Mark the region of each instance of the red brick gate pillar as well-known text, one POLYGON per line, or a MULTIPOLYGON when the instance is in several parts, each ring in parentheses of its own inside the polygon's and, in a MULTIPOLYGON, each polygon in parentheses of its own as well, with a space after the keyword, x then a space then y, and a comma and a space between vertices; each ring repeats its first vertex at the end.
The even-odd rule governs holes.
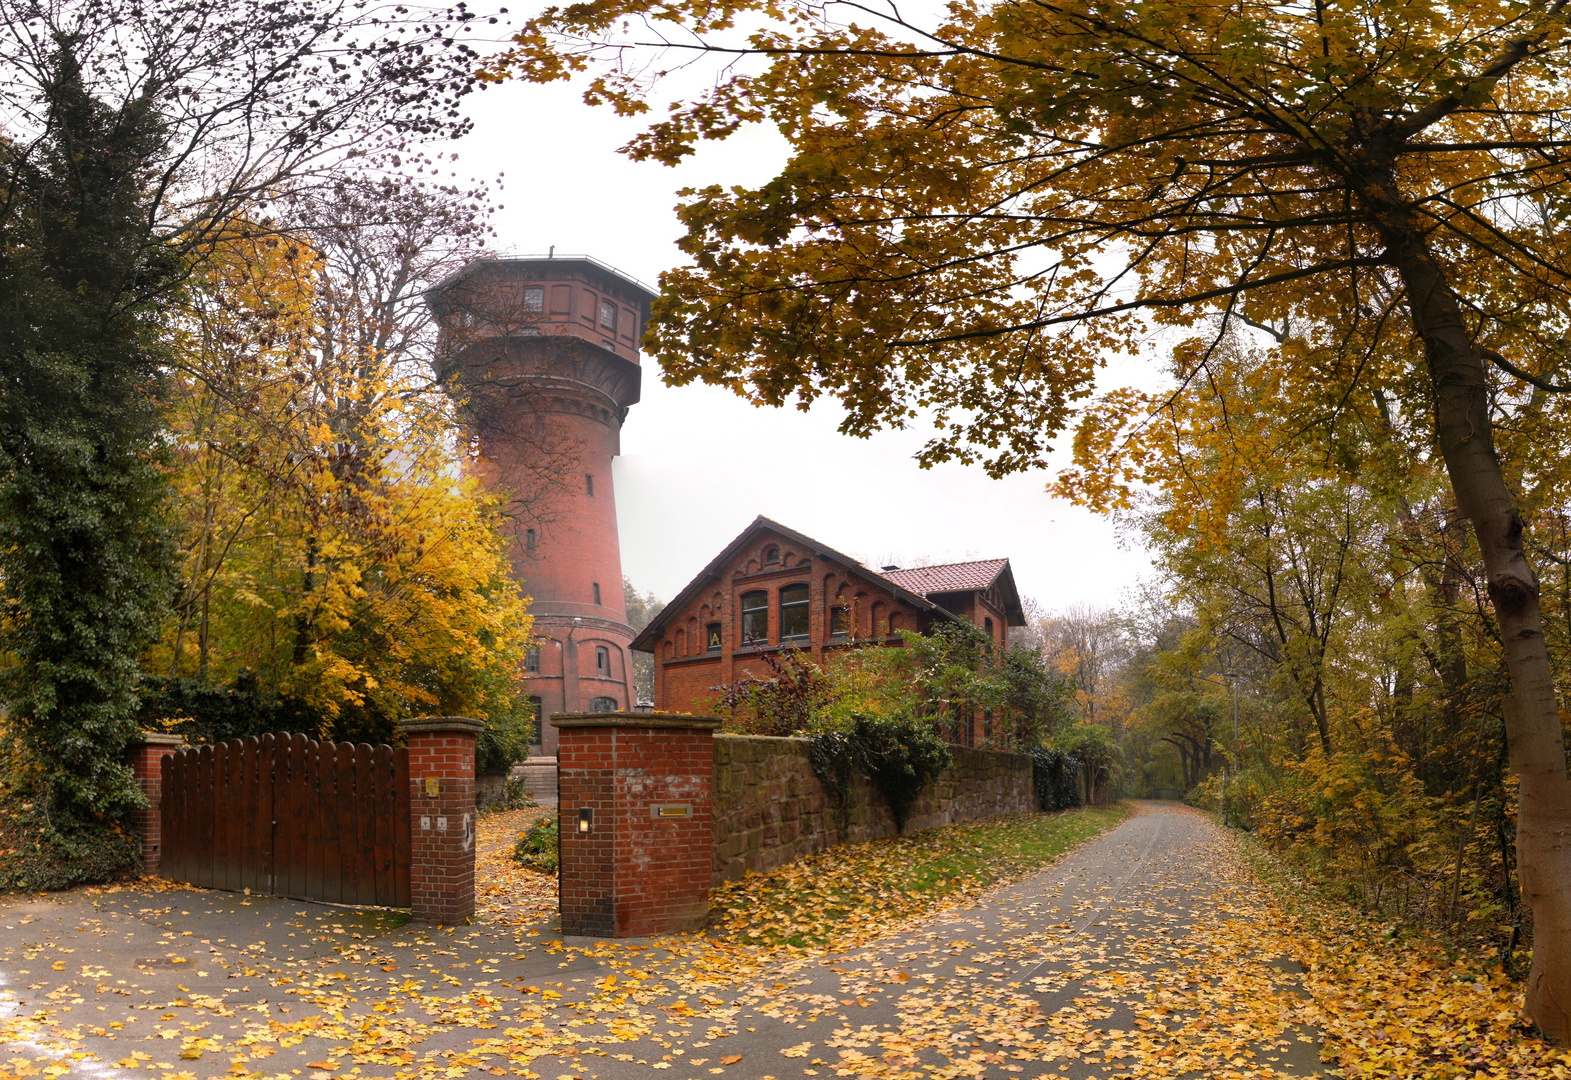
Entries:
POLYGON ((398 723, 398 731, 405 736, 409 753, 411 862, 410 871, 411 916, 416 920, 449 924, 460 923, 473 914, 475 906, 475 751, 477 735, 485 728, 484 721, 461 717, 416 718, 398 723))
POLYGON ((563 935, 630 937, 702 928, 706 919, 713 864, 712 798, 713 732, 722 723, 716 718, 654 713, 559 714, 549 722, 559 730, 558 757, 560 833, 559 893, 563 935))
POLYGON ((182 736, 153 732, 142 732, 137 740, 127 746, 127 761, 147 802, 146 808, 136 811, 133 816, 141 835, 141 852, 144 873, 150 876, 158 875, 161 861, 161 829, 162 761, 184 745, 182 736))

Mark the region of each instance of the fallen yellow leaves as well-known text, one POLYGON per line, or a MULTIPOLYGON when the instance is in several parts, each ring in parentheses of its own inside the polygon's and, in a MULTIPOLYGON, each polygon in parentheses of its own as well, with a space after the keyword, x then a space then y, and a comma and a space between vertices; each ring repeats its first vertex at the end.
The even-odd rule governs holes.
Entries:
POLYGON ((751 944, 831 949, 886 933, 898 923, 977 897, 999 883, 1020 878, 1120 822, 1130 810, 1126 804, 1050 815, 1014 815, 829 849, 769 872, 722 885, 713 891, 711 923, 715 936, 751 944))

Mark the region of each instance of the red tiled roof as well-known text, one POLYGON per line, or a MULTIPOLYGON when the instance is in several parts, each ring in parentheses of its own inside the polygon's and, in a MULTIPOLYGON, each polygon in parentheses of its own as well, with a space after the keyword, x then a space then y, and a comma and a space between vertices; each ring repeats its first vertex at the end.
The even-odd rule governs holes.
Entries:
POLYGON ((886 571, 880 576, 909 591, 925 597, 931 594, 980 590, 990 587, 1007 565, 1008 559, 990 559, 978 561, 886 571))

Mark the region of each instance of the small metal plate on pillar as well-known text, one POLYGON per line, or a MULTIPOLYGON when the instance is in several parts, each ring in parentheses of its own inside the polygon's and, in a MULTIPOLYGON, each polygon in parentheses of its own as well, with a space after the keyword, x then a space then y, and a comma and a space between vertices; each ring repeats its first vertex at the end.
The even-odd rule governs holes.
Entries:
POLYGON ((655 804, 650 807, 652 818, 661 819, 678 819, 689 818, 693 815, 690 804, 655 804))

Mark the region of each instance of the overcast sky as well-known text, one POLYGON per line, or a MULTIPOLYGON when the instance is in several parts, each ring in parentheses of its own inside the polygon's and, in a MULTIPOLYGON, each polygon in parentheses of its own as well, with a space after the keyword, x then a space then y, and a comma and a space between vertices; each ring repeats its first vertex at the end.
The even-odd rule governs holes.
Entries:
MULTIPOLYGON (((924 440, 920 432, 888 432, 867 441, 839 435, 837 406, 817 406, 811 411, 756 409, 725 391, 707 387, 667 388, 652 362, 645 367, 642 401, 629 412, 614 473, 624 571, 639 588, 668 600, 757 514, 764 514, 874 566, 1009 557, 1021 592, 1051 610, 1079 603, 1113 607, 1127 588, 1151 572, 1149 558, 1102 517, 1046 496, 1044 473, 991 480, 979 469, 951 465, 924 471, 911 458, 924 440)), ((673 210, 679 188, 704 184, 756 183, 771 176, 783 153, 776 135, 749 131, 717 147, 707 147, 679 168, 633 163, 615 152, 637 125, 583 104, 572 87, 503 84, 471 97, 476 132, 458 145, 459 169, 483 178, 504 174, 496 245, 503 254, 589 254, 649 283, 684 258, 674 245, 681 232, 673 210)))

